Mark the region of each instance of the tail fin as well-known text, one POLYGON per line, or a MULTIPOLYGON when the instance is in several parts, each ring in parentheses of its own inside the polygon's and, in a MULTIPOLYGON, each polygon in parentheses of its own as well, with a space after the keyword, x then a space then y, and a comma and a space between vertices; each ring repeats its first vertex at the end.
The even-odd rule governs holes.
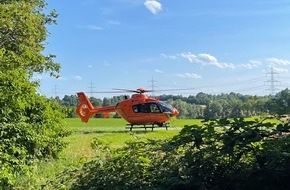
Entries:
POLYGON ((95 114, 93 105, 91 103, 87 97, 84 93, 85 92, 78 92, 77 95, 79 100, 79 104, 77 108, 76 112, 83 122, 88 122, 89 118, 95 114))
POLYGON ((105 118, 107 118, 109 113, 111 112, 115 112, 115 106, 108 106, 95 108, 91 103, 87 97, 84 92, 78 92, 77 95, 79 100, 79 104, 77 108, 76 112, 81 119, 82 121, 87 123, 90 117, 94 115, 99 113, 103 114, 105 118))

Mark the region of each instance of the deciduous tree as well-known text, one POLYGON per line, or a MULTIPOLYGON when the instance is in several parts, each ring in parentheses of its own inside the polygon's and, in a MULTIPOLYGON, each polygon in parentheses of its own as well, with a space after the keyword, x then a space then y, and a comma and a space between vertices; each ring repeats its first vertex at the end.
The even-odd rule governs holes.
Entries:
POLYGON ((0 0, 0 114, 0 188, 11 189, 16 179, 17 174, 28 171, 28 166, 37 160, 50 157, 57 157, 58 152, 65 146, 61 138, 68 133, 64 130, 62 121, 63 115, 62 108, 54 101, 47 100, 47 98, 36 93, 40 83, 32 79, 34 73, 40 73, 48 72, 53 76, 58 76, 60 65, 53 61, 54 55, 44 55, 45 41, 48 34, 46 27, 49 24, 55 23, 56 14, 53 10, 50 14, 43 14, 43 9, 46 5, 45 0, 0 0))

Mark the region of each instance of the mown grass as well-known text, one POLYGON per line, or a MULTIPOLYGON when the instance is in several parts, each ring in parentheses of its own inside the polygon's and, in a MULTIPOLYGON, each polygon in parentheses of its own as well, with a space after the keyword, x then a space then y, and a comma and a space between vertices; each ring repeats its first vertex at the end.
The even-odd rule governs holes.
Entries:
POLYGON ((125 128, 126 124, 126 120, 113 118, 103 119, 90 119, 88 123, 82 123, 80 119, 76 118, 65 119, 68 128, 72 131, 72 135, 67 138, 68 146, 64 154, 67 155, 71 155, 71 157, 85 156, 85 155, 89 157, 94 155, 90 147, 91 142, 96 138, 97 138, 109 144, 111 148, 118 148, 124 145, 128 141, 139 139, 167 139, 172 137, 177 134, 181 128, 185 125, 191 125, 200 122, 200 120, 176 119, 172 121, 170 126, 167 131, 165 128, 155 128, 152 132, 150 128, 146 130, 143 128, 134 129, 131 131, 125 128))

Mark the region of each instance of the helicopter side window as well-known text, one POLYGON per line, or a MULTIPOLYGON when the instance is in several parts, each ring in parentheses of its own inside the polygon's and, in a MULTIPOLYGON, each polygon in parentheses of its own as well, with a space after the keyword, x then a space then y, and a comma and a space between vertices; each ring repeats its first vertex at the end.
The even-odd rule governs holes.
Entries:
POLYGON ((150 111, 153 113, 160 113, 160 109, 158 108, 157 104, 153 103, 150 103, 150 111))
POLYGON ((153 103, 147 103, 145 104, 140 104, 132 106, 133 111, 136 113, 159 113, 161 112, 157 104, 153 103))
POLYGON ((135 113, 138 113, 140 109, 139 110, 138 105, 134 105, 132 108, 135 113))
POLYGON ((146 113, 150 113, 150 105, 148 104, 141 104, 141 111, 139 112, 146 113))
POLYGON ((140 104, 132 106, 133 111, 136 113, 149 113, 150 111, 150 107, 146 104, 140 104))

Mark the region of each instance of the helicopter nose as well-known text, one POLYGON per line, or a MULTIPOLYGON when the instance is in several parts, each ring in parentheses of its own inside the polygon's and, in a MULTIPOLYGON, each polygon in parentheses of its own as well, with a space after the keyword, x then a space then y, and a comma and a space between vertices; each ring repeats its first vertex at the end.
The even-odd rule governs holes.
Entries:
POLYGON ((173 116, 177 116, 179 113, 177 109, 175 108, 174 107, 172 114, 173 112, 173 116))

